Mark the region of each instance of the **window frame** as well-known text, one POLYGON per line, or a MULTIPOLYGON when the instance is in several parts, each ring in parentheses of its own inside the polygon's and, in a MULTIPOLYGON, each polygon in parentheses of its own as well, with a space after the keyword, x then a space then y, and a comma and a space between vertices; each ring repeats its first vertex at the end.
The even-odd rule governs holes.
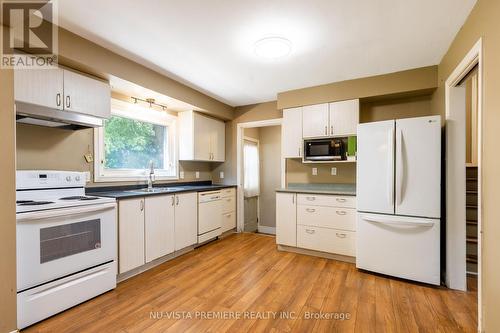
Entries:
MULTIPOLYGON (((167 143, 168 161, 172 165, 167 169, 155 169, 155 180, 179 180, 178 140, 177 135, 177 117, 169 114, 164 111, 160 111, 153 109, 115 99, 111 99, 111 116, 123 117, 167 127, 167 143)), ((94 128, 94 182, 114 182, 137 181, 147 181, 149 174, 149 169, 106 169, 104 166, 105 155, 104 142, 104 127, 94 128)))

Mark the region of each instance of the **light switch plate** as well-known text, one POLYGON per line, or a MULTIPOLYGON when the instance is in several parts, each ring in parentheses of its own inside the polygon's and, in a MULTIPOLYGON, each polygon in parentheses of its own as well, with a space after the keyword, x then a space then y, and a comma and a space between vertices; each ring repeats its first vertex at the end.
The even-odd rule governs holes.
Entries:
POLYGON ((198 179, 200 178, 200 173, 201 172, 197 171, 195 173, 195 178, 198 179))
POLYGON ((180 171, 179 174, 180 179, 184 179, 185 177, 184 171, 180 171))
POLYGON ((337 168, 336 167, 332 167, 331 170, 331 175, 333 176, 337 175, 337 168))
POLYGON ((220 177, 218 178, 223 179, 224 179, 224 173, 222 170, 220 173, 220 177))
POLYGON ((318 172, 318 170, 315 166, 313 169, 312 167, 312 174, 313 176, 317 176, 318 172))

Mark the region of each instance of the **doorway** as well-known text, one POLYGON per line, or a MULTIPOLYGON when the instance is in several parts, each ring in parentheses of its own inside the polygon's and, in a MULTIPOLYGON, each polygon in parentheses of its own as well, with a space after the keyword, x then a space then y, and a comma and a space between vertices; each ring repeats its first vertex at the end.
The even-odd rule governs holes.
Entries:
POLYGON ((481 280, 482 272, 481 248, 482 238, 482 211, 481 207, 482 197, 481 193, 482 185, 482 64, 482 40, 480 39, 448 78, 445 87, 446 119, 446 269, 446 285, 450 288, 464 291, 477 289, 478 301, 478 328, 481 332, 482 314, 481 300, 482 286, 481 280))
POLYGON ((237 141, 237 175, 239 187, 238 196, 238 230, 245 232, 255 232, 274 235, 276 210, 275 190, 281 186, 282 180, 282 168, 283 163, 281 155, 281 119, 273 119, 271 120, 238 124, 237 141))

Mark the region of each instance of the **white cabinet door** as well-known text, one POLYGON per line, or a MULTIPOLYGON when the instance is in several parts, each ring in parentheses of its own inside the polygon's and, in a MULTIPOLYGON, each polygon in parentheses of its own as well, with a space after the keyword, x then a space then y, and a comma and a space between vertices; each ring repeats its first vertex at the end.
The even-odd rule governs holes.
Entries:
POLYGON ((301 158, 303 153, 302 130, 302 106, 301 107, 288 109, 283 110, 282 139, 282 149, 284 158, 301 158))
POLYGON ((64 109, 70 111, 94 116, 102 118, 110 118, 111 109, 110 102, 111 104, 110 88, 109 84, 98 80, 93 79, 83 75, 72 72, 73 71, 64 70, 64 109))
POLYGON ((221 231, 222 233, 236 228, 236 212, 234 211, 232 212, 223 214, 222 217, 221 227, 221 231))
POLYGON ((321 104, 305 106, 302 108, 303 116, 303 137, 324 137, 329 135, 329 107, 328 103, 324 103, 326 104, 321 104))
POLYGON ((212 127, 211 119, 207 117, 195 113, 193 119, 193 123, 194 131, 193 129, 194 141, 194 160, 203 161, 209 161, 211 156, 212 127))
POLYGON ((389 214, 394 214, 394 140, 395 124, 394 120, 362 124, 358 126, 357 141, 357 207, 358 211, 367 212, 373 212, 389 214))
POLYGON ((118 213, 119 225, 119 273, 123 273, 140 266, 145 263, 144 248, 144 229, 145 205, 144 198, 135 199, 120 200, 118 205, 119 209, 118 213))
POLYGON ((349 100, 332 103, 330 103, 329 111, 330 113, 330 126, 329 130, 331 135, 339 136, 344 135, 356 135, 357 130, 357 126, 359 122, 359 98, 354 100, 349 100))
POLYGON ((21 102, 63 110, 63 92, 64 88, 63 73, 63 69, 31 69, 29 70, 14 70, 15 100, 21 102))
POLYGON ((174 234, 174 221, 175 217, 174 212, 174 195, 165 196, 152 196, 145 199, 145 253, 146 263, 174 252, 175 235, 174 234))
POLYGON ((277 244, 297 247, 296 233, 297 229, 297 202, 295 193, 276 193, 276 240, 277 244))
POLYGON ((198 204, 197 201, 197 193, 186 193, 184 194, 179 194, 175 196, 175 251, 177 251, 197 243, 198 204))
POLYGON ((225 124, 224 122, 213 119, 212 122, 211 146, 212 160, 219 162, 225 162, 225 124))
POLYGON ((441 180, 441 125, 440 116, 431 116, 396 120, 396 180, 395 184, 396 192, 396 204, 395 208, 396 214, 400 215, 439 218, 440 214, 441 180))

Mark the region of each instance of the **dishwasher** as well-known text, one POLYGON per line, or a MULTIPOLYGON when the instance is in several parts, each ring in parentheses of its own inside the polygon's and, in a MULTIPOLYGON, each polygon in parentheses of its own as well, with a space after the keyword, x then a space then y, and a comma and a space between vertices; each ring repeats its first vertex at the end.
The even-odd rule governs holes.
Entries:
POLYGON ((209 192, 202 192, 198 194, 198 201, 199 205, 198 210, 198 244, 200 244, 218 237, 221 233, 222 213, 221 191, 211 191, 209 192))

